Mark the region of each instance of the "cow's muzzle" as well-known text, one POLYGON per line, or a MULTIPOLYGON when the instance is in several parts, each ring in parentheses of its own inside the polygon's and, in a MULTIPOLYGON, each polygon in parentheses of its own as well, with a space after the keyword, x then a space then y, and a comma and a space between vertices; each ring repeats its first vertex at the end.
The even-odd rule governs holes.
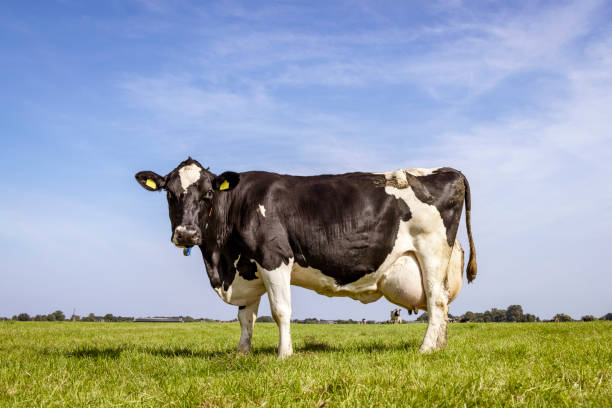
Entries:
POLYGON ((201 244, 201 236, 200 229, 195 226, 189 226, 179 225, 175 230, 172 238, 172 242, 176 245, 182 247, 189 247, 201 244))

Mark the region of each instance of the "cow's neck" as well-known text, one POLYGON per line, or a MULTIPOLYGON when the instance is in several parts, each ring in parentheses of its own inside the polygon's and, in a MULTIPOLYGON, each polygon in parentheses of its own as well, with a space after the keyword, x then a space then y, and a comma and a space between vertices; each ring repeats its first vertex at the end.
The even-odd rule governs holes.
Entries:
POLYGON ((216 288, 223 284, 229 278, 222 262, 222 253, 229 237, 231 226, 228 221, 227 213, 229 206, 229 194, 220 194, 213 199, 212 211, 209 216, 203 234, 203 244, 199 246, 202 253, 206 269, 211 285, 216 288))

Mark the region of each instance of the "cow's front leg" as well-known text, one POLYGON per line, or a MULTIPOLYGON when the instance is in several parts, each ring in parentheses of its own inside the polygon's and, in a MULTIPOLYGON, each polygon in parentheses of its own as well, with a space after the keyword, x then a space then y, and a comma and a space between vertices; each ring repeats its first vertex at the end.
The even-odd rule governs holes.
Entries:
POLYGON ((291 296, 290 285, 291 271, 293 264, 293 258, 290 258, 287 264, 282 263, 275 269, 271 270, 261 269, 261 273, 269 299, 272 315, 279 328, 279 338, 278 357, 282 359, 293 354, 292 342, 290 331, 290 322, 292 310, 291 305, 291 296))
POLYGON ((249 303, 245 306, 239 306, 238 317, 241 328, 241 335, 239 344, 237 348, 237 352, 246 354, 250 353, 251 347, 252 334, 255 321, 257 317, 258 308, 260 301, 259 296, 257 299, 249 303))

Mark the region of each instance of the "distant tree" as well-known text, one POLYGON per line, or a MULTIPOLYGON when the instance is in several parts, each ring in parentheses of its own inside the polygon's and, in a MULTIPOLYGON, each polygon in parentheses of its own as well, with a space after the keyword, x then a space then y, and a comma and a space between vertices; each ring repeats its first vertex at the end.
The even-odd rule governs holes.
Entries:
POLYGON ((94 313, 90 313, 87 317, 83 317, 81 320, 81 321, 88 322, 95 322, 95 317, 94 313))
POLYGON ((105 322, 112 322, 116 321, 116 318, 110 313, 108 313, 103 316, 105 322))
POLYGON ((17 315, 15 320, 20 321, 29 321, 31 320, 30 316, 26 313, 19 313, 21 314, 17 315))
POLYGON ((32 318, 32 320, 37 321, 47 321, 47 316, 38 314, 32 318))
POLYGON ((552 320, 555 322, 570 322, 574 320, 569 315, 561 313, 554 316, 552 320))
POLYGON ((482 317, 484 322, 493 322, 493 314, 491 313, 492 312, 488 310, 484 312, 482 317))
POLYGON ((420 316, 417 317, 416 321, 419 322, 428 322, 428 316, 427 312, 423 312, 420 316))
POLYGON ((47 315, 46 316, 46 320, 49 321, 56 321, 56 316, 52 313, 47 315))
POLYGON ((193 317, 189 316, 184 316, 183 319, 184 322, 193 322, 196 320, 193 317))
POLYGON ((601 317, 600 320, 608 320, 608 321, 612 320, 612 313, 607 313, 607 314, 601 317))
POLYGON ((54 315, 56 321, 63 321, 65 320, 65 316, 64 313, 60 310, 57 310, 51 314, 54 315))
POLYGON ((261 316, 256 319, 256 322, 265 322, 267 323, 274 322, 274 319, 270 316, 261 316))
POLYGON ((586 315, 581 317, 581 320, 586 322, 587 321, 594 321, 597 319, 592 315, 586 315))
POLYGON ((495 322, 501 322, 506 321, 506 317, 507 313, 506 310, 494 308, 492 308, 490 314, 491 312, 492 321, 495 322))
POLYGON ((506 311, 506 321, 509 322, 518 322, 522 321, 523 313, 522 307, 519 305, 510 305, 506 311))
POLYGON ((522 316, 522 322, 535 322, 537 318, 535 315, 527 313, 522 316))
POLYGON ((476 316, 473 312, 469 311, 466 312, 466 313, 461 316, 459 321, 462 322, 471 322, 475 321, 476 316))

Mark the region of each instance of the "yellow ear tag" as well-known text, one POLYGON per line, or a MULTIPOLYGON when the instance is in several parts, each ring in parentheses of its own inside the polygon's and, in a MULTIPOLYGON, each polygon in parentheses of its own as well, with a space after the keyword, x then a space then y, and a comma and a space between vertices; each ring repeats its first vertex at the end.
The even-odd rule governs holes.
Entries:
POLYGON ((226 180, 220 185, 219 190, 225 190, 229 189, 229 182, 226 180))
POLYGON ((152 189, 156 189, 157 187, 157 186, 154 180, 150 179, 147 179, 145 185, 152 189))

